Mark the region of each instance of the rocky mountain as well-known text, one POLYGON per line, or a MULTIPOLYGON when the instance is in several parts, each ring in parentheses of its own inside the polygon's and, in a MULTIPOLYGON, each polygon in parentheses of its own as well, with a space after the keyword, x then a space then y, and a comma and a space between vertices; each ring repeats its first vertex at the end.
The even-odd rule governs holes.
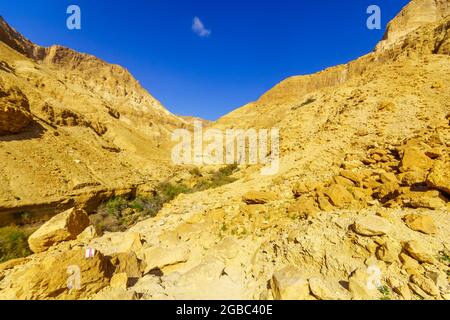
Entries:
MULTIPOLYGON (((207 188, 197 192, 184 192, 163 206, 156 216, 141 222, 122 232, 98 234, 83 209, 72 208, 52 218, 28 239, 33 255, 0 264, 0 299, 267 299, 342 300, 353 299, 450 300, 450 90, 450 30, 449 1, 414 0, 390 23, 385 37, 373 52, 345 65, 337 66, 313 75, 293 77, 284 81, 253 102, 208 125, 214 128, 279 128, 281 137, 280 172, 275 176, 260 176, 260 166, 241 166, 234 182, 215 188, 207 188), (67 288, 67 269, 78 265, 79 287, 67 288)), ((5 106, 24 113, 21 122, 34 121, 33 97, 43 91, 22 91, 22 85, 1 98, 5 106)), ((7 161, 28 161, 24 153, 20 153, 8 143, 30 143, 39 138, 28 140, 3 141, 0 150, 9 152, 7 161)), ((51 67, 27 59, 41 74, 51 67)), ((93 129, 85 128, 75 133, 99 138, 93 129)), ((5 70, 20 70, 20 63, 15 62, 2 65, 5 70)), ((0 57, 14 53, 23 60, 24 56, 1 46, 0 57)), ((72 134, 68 128, 56 123, 57 133, 72 134)), ((13 185, 22 175, 15 173, 8 184, 13 185)), ((112 167, 121 156, 107 158, 112 167)), ((193 175, 206 175, 205 168, 199 168, 193 175)), ((104 159, 98 159, 98 171, 104 159)), ((120 214, 125 214, 133 208, 126 208, 120 214)), ((112 119, 104 136, 110 131, 112 119)))
POLYGON ((166 168, 170 158, 170 135, 173 129, 187 126, 186 121, 170 113, 138 83, 127 70, 120 66, 109 64, 93 56, 59 46, 45 48, 34 44, 21 35, 0 18, 0 133, 0 154, 2 182, 0 188, 0 220, 8 221, 11 213, 25 211, 41 214, 53 213, 56 208, 63 209, 80 202, 96 203, 114 193, 129 192, 145 182, 161 179, 170 171, 166 168))
POLYGON ((301 105, 309 99, 308 94, 327 88, 331 88, 343 85, 350 80, 361 76, 369 69, 373 69, 378 65, 383 65, 390 61, 395 61, 410 55, 433 53, 449 54, 450 48, 447 26, 439 22, 443 18, 450 15, 449 1, 445 0, 430 0, 428 1, 411 1, 389 24, 384 37, 373 52, 347 64, 333 67, 312 75, 296 76, 286 79, 264 94, 260 99, 234 111, 219 120, 217 125, 224 127, 245 123, 249 127, 269 127, 280 122, 284 118, 290 115, 290 109, 301 105), (429 28, 419 29, 422 25, 429 28))

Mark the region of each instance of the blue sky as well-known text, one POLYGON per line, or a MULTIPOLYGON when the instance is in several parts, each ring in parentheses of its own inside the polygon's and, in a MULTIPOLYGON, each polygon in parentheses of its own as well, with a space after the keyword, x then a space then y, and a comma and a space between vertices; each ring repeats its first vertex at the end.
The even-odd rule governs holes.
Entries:
POLYGON ((70 0, 48 0, 42 1, 17 0, 0 2, 0 14, 16 29, 37 44, 44 45, 60 44, 82 52, 93 54, 109 62, 119 64, 129 69, 145 88, 175 114, 200 116, 211 121, 257 98, 280 81, 290 76, 312 73, 337 64, 345 63, 371 51, 383 35, 387 23, 407 4, 408 0, 383 1, 379 0, 327 0, 317 1, 295 0, 145 0, 70 0), (80 5, 82 13, 82 30, 71 31, 66 28, 66 8, 72 4, 80 5), (382 11, 382 30, 370 30, 366 28, 367 7, 374 4, 379 5, 382 11), (194 17, 199 18, 195 32, 192 27, 194 17))

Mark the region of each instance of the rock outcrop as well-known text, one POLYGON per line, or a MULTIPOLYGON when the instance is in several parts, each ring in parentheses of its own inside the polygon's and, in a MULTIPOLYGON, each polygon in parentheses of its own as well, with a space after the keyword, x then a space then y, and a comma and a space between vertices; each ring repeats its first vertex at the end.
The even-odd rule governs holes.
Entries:
POLYGON ((22 268, 19 272, 18 277, 10 286, 9 290, 0 290, 0 299, 19 299, 23 300, 40 299, 85 299, 92 296, 109 285, 109 279, 113 271, 107 259, 101 254, 97 252, 93 257, 86 259, 83 248, 75 248, 64 252, 54 251, 30 263, 26 268, 22 268))
POLYGON ((271 286, 274 298, 278 300, 305 300, 308 296, 310 291, 308 282, 302 274, 300 270, 292 266, 288 266, 275 272, 271 282, 271 286))
POLYGON ((78 235, 82 233, 89 225, 89 218, 85 211, 73 208, 53 217, 28 238, 30 248, 33 252, 37 253, 45 251, 52 246, 61 242, 72 240, 76 239, 78 235))
POLYGON ((20 133, 24 129, 30 124, 32 118, 30 112, 30 108, 28 99, 20 89, 16 87, 9 87, 2 81, 0 84, 0 134, 20 133))
POLYGON ((427 184, 431 187, 438 189, 444 192, 450 196, 450 161, 448 158, 444 161, 439 161, 435 163, 430 173, 427 178, 427 184))

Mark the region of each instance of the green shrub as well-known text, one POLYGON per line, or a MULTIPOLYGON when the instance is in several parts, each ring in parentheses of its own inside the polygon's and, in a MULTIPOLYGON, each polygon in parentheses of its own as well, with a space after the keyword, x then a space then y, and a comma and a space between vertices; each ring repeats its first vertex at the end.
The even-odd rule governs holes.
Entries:
POLYGON ((5 262, 9 260, 18 258, 25 257, 31 254, 28 244, 28 238, 31 233, 24 230, 16 226, 9 226, 7 227, 0 228, 0 263, 5 262))
POLYGON ((111 199, 106 203, 106 207, 108 214, 118 217, 120 216, 121 211, 127 208, 127 200, 121 197, 116 197, 111 199))
POLYGON ((217 188, 224 185, 231 183, 237 180, 237 179, 230 176, 237 170, 238 166, 237 164, 233 164, 222 168, 212 174, 211 178, 206 178, 197 183, 195 187, 195 191, 201 191, 209 189, 217 188))
POLYGON ((158 185, 154 194, 145 196, 139 195, 135 198, 131 200, 121 197, 116 197, 111 199, 99 207, 96 214, 91 217, 92 222, 99 230, 113 232, 126 230, 144 217, 155 217, 165 204, 171 201, 181 194, 188 194, 218 187, 235 181, 236 179, 230 176, 236 171, 238 166, 234 164, 224 167, 207 177, 203 177, 199 169, 195 168, 191 172, 196 178, 197 183, 193 189, 182 183, 178 183, 164 182, 158 185), (133 209, 135 213, 126 212, 125 209, 133 209))
POLYGON ((224 167, 222 168, 218 171, 220 175, 225 176, 231 176, 238 168, 238 164, 231 164, 224 167))
POLYGON ((390 295, 390 291, 388 286, 384 285, 380 287, 379 286, 378 291, 383 295, 381 299, 382 300, 389 300, 391 299, 390 295))
POLYGON ((441 252, 439 256, 438 255, 438 260, 439 260, 443 263, 449 265, 450 265, 450 257, 446 254, 442 252, 441 252))
POLYGON ((139 196, 130 202, 129 207, 139 212, 145 211, 144 210, 145 204, 145 199, 139 196))
POLYGON ((173 184, 168 182, 164 182, 159 185, 158 190, 158 194, 166 201, 170 201, 174 199, 179 195, 181 194, 192 193, 193 191, 192 189, 183 184, 173 184))

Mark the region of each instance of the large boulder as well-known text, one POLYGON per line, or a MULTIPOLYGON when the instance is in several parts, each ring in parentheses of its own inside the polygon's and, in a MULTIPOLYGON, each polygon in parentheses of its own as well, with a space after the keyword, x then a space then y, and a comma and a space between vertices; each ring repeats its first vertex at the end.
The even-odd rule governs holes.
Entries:
POLYGON ((142 241, 142 237, 140 233, 129 231, 121 233, 110 233, 106 234, 101 238, 97 238, 90 242, 91 246, 109 256, 114 256, 118 254, 128 254, 132 252, 136 254, 137 258, 142 259, 142 255, 143 248, 142 241))
POLYGON ((402 269, 403 269, 410 275, 417 274, 421 274, 425 271, 424 270, 420 263, 405 252, 402 252, 399 256, 399 258, 402 264, 402 269))
POLYGON ((437 232, 437 228, 432 217, 427 215, 411 214, 407 214, 403 219, 408 227, 413 230, 427 234, 434 234, 437 232))
POLYGON ((144 250, 144 260, 143 262, 145 266, 144 272, 145 274, 153 270, 158 269, 163 269, 164 267, 176 265, 177 264, 186 262, 189 259, 190 251, 187 247, 179 246, 181 247, 169 248, 171 249, 160 247, 154 247, 144 250))
MULTIPOLYGON (((166 275, 162 278, 165 294, 171 298, 169 299, 180 300, 248 300, 252 297, 251 292, 244 278, 228 268, 223 261, 213 256, 209 255, 204 258, 201 263, 184 273, 176 272, 166 275)), ((148 284, 147 287, 151 290, 150 294, 159 299, 157 285, 156 287, 152 284, 148 284)))
POLYGON ((130 251, 131 252, 113 254, 111 257, 111 263, 115 268, 115 273, 125 273, 130 278, 138 278, 142 276, 142 271, 141 261, 139 260, 134 252, 130 251))
POLYGON ((403 250, 413 258, 419 262, 424 263, 428 263, 432 264, 436 261, 433 257, 433 253, 424 245, 420 242, 415 240, 413 240, 406 242, 403 246, 403 250))
POLYGON ((423 208, 435 210, 445 207, 446 203, 441 196, 439 190, 431 190, 424 192, 410 192, 403 195, 405 204, 413 208, 423 208))
POLYGON ((345 170, 340 173, 340 175, 343 177, 348 179, 356 184, 356 185, 361 187, 363 178, 362 175, 349 170, 345 170))
POLYGON ((111 275, 113 271, 108 259, 98 251, 92 257, 86 258, 85 250, 79 247, 71 250, 62 252, 56 251, 48 252, 40 256, 28 266, 17 271, 11 276, 13 280, 6 290, 0 291, 0 299, 23 299, 27 300, 54 299, 83 299, 88 298, 102 289, 109 285, 111 275))
POLYGON ((110 281, 110 286, 111 288, 127 290, 128 284, 129 279, 127 273, 117 273, 113 275, 110 281))
POLYGON ((417 172, 429 170, 433 166, 433 161, 423 152, 416 147, 412 146, 408 146, 403 150, 403 155, 400 166, 400 170, 403 172, 414 171, 419 171, 417 172))
POLYGON ((389 263, 392 263, 398 260, 398 257, 401 251, 401 249, 400 245, 396 242, 392 240, 388 239, 377 248, 376 255, 379 260, 389 263))
POLYGON ((417 286, 428 294, 432 296, 438 296, 439 294, 439 290, 438 288, 432 280, 422 275, 418 274, 416 275, 412 275, 411 278, 411 282, 417 286))
POLYGON ((381 236, 387 234, 391 228, 391 224, 385 219, 380 217, 374 216, 367 216, 356 220, 353 226, 353 230, 358 234, 364 236, 381 236))
POLYGON ((315 297, 320 300, 348 300, 350 299, 348 291, 347 291, 337 282, 328 281, 320 277, 314 277, 309 279, 309 283, 311 294, 315 297))
POLYGON ((303 182, 297 183, 293 186, 292 191, 295 197, 299 197, 303 195, 311 192, 315 190, 320 184, 316 182, 311 182, 307 181, 309 182, 303 182))
POLYGON ((434 165, 429 175, 428 176, 426 181, 429 186, 440 190, 444 192, 450 196, 450 161, 437 161, 434 165))
POLYGON ((47 250, 52 246, 58 243, 71 240, 75 240, 80 233, 81 233, 89 226, 90 222, 88 215, 84 210, 72 208, 62 213, 57 215, 51 219, 29 237, 28 242, 31 250, 36 253, 42 252, 47 250))
POLYGON ((274 273, 271 282, 271 286, 273 297, 277 300, 304 300, 308 298, 310 290, 308 280, 303 276, 302 272, 293 266, 288 266, 274 273))
POLYGON ((305 219, 309 217, 315 217, 318 211, 319 212, 320 211, 319 207, 315 199, 314 198, 303 195, 291 206, 288 208, 288 212, 298 214, 300 218, 305 219))
POLYGON ((330 200, 331 203, 335 206, 341 208, 343 208, 349 205, 354 199, 352 195, 344 186, 336 184, 334 184, 325 190, 324 193, 330 200))

